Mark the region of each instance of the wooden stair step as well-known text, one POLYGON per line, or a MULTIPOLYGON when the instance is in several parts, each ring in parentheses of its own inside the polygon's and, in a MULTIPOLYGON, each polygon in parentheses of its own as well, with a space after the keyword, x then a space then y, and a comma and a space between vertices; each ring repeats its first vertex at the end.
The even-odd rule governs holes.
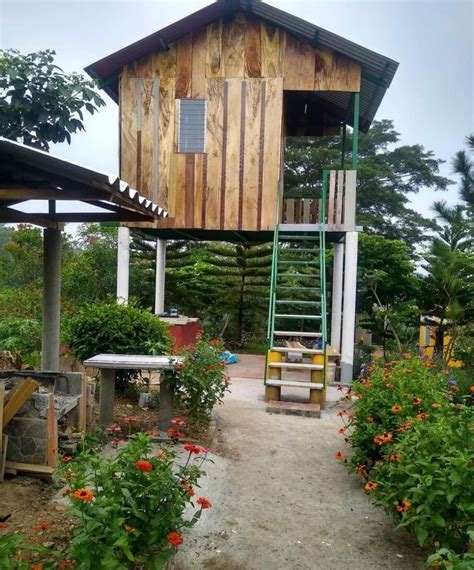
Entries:
POLYGON ((323 390, 325 386, 321 383, 309 382, 300 381, 296 380, 287 380, 271 379, 271 378, 266 380, 266 386, 284 387, 303 388, 313 390, 323 390))
POLYGON ((320 405, 318 404, 301 403, 280 401, 270 401, 266 407, 266 411, 270 413, 302 416, 307 417, 314 417, 321 418, 321 412, 320 405))
POLYGON ((323 350, 321 349, 309 349, 305 347, 276 347, 276 346, 271 348, 271 351, 274 352, 288 353, 289 352, 298 352, 308 354, 323 354, 323 350))
POLYGON ((322 333, 320 332, 311 332, 289 331, 283 331, 277 330, 279 331, 274 331, 274 336, 284 336, 305 337, 311 337, 318 338, 322 337, 322 333))
MULTIPOLYGON (((314 370, 323 370, 325 366, 318 364, 292 363, 284 362, 271 362, 267 365, 271 368, 299 369, 314 370)), ((298 350, 293 350, 293 352, 298 352, 298 350)))

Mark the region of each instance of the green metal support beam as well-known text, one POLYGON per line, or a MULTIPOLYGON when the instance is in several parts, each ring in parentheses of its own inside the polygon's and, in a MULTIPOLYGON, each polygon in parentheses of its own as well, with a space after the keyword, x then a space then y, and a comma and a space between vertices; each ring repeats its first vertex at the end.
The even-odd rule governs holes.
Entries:
POLYGON ((345 167, 345 162, 346 142, 346 138, 347 124, 344 122, 341 128, 342 128, 341 147, 341 168, 344 169, 345 167))
POLYGON ((358 147, 359 125, 360 97, 360 93, 354 93, 353 101, 354 103, 354 113, 353 130, 352 153, 352 169, 355 170, 357 169, 358 153, 358 147))

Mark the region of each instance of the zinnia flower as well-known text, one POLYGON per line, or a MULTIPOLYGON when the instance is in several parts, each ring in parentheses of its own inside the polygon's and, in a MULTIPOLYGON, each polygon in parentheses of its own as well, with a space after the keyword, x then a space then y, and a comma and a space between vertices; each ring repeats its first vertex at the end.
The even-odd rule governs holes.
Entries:
POLYGON ((398 453, 393 453, 389 455, 388 459, 392 462, 398 462, 400 459, 400 454, 398 453))
POLYGON ((423 412, 416 415, 416 417, 417 420, 424 420, 428 418, 429 416, 429 414, 425 412, 423 412))
POLYGON ((386 384, 386 388, 390 389, 394 387, 394 384, 390 382, 386 384))
POLYGON ((211 501, 206 498, 202 497, 201 497, 196 500, 197 504, 200 505, 202 509, 207 509, 212 507, 212 505, 211 501))
POLYGON ((73 568, 74 566, 74 564, 72 560, 65 560, 67 561, 62 561, 58 563, 58 567, 60 570, 64 570, 73 568))
POLYGON ((404 512, 408 511, 411 507, 412 505, 410 501, 406 500, 403 500, 396 508, 397 512, 404 512))
POLYGON ((179 418, 175 418, 171 420, 171 424, 174 425, 176 425, 182 427, 187 427, 187 422, 184 420, 179 418))
POLYGON ((413 397, 412 404, 417 406, 421 404, 422 402, 422 398, 416 397, 414 399, 413 397))
POLYGON ((92 491, 87 489, 81 488, 73 493, 73 498, 83 501, 87 502, 91 502, 94 498, 94 495, 92 491))
POLYGON ((388 443, 393 439, 393 435, 390 433, 385 433, 374 437, 374 442, 379 445, 382 445, 388 443))
POLYGON ((173 428, 169 428, 167 431, 168 435, 173 439, 178 439, 185 436, 184 435, 184 434, 178 430, 177 430, 173 428))
POLYGON ((347 428, 345 427, 341 427, 340 429, 339 427, 338 433, 340 434, 344 434, 347 428))
POLYGON ((168 543, 173 546, 177 546, 181 545, 183 541, 183 537, 180 533, 176 531, 173 531, 168 533, 167 538, 168 543))
POLYGON ((366 492, 371 492, 375 490, 378 486, 378 485, 376 482, 368 481, 364 487, 364 488, 366 492))
POLYGON ((343 452, 339 451, 338 451, 336 455, 336 459, 340 461, 343 461, 345 458, 345 456, 343 452))
POLYGON ((201 448, 200 447, 190 443, 188 443, 184 445, 184 449, 190 453, 198 454, 201 452, 201 448))
POLYGON ((391 407, 391 411, 395 413, 397 413, 401 411, 402 409, 402 407, 398 405, 395 405, 391 407))
POLYGON ((70 456, 63 456, 62 455, 61 460, 63 463, 67 463, 71 461, 72 459, 72 457, 70 456))
POLYGON ((195 492, 193 486, 187 480, 183 480, 181 483, 186 493, 191 497, 195 495, 195 492))
POLYGON ((151 472, 153 469, 153 465, 149 461, 143 460, 139 460, 135 463, 136 469, 142 471, 147 472, 151 472))
POLYGON ((469 391, 472 393, 474 393, 474 385, 472 385, 469 387, 469 391))

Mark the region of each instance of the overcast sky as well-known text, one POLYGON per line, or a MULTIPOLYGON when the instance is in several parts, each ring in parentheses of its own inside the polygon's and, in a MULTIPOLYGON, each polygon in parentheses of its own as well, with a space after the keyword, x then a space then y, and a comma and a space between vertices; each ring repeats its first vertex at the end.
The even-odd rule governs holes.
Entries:
MULTIPOLYGON (((329 0, 268 0, 271 4, 398 61, 401 65, 375 118, 393 119, 404 144, 422 144, 448 163, 443 168, 443 174, 451 176, 450 161, 455 152, 463 147, 465 136, 474 130, 473 98, 474 94, 473 53, 474 1, 458 0, 401 1, 379 0, 370 2, 329 0)), ((99 1, 89 0, 0 0, 0 46, 28 52, 49 48, 57 51, 57 62, 67 71, 80 71, 87 65, 209 4, 210 0, 99 1)), ((87 132, 73 136, 71 145, 56 145, 52 150, 55 154, 106 172, 118 173, 118 121, 117 106, 105 95, 108 106, 86 121, 87 132)), ((427 191, 414 198, 414 208, 425 214, 435 198, 447 198, 451 203, 456 200, 457 192, 454 186, 449 192, 437 196, 427 191)))

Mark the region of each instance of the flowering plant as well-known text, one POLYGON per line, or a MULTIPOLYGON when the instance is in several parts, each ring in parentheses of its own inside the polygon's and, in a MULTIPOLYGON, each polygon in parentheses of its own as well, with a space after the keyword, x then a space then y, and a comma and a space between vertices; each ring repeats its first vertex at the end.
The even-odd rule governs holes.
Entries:
POLYGON ((193 348, 185 348, 180 354, 185 357, 184 362, 178 367, 172 377, 168 379, 172 385, 176 402, 183 407, 190 421, 194 423, 199 423, 208 419, 215 405, 221 403, 229 385, 228 377, 224 365, 220 357, 225 346, 218 340, 208 340, 201 337, 193 348))
POLYGON ((177 546, 183 542, 181 530, 196 523, 205 507, 199 500, 194 503, 195 487, 203 472, 202 467, 206 459, 206 451, 196 445, 193 453, 188 452, 185 465, 176 465, 174 450, 167 448, 153 456, 149 436, 138 433, 128 444, 120 448, 114 457, 105 458, 95 451, 85 450, 71 462, 62 465, 61 476, 68 486, 65 492, 70 500, 72 514, 78 521, 68 555, 83 570, 126 569, 144 567, 154 570, 163 568, 177 546), (185 515, 187 504, 198 508, 190 518, 185 515))

